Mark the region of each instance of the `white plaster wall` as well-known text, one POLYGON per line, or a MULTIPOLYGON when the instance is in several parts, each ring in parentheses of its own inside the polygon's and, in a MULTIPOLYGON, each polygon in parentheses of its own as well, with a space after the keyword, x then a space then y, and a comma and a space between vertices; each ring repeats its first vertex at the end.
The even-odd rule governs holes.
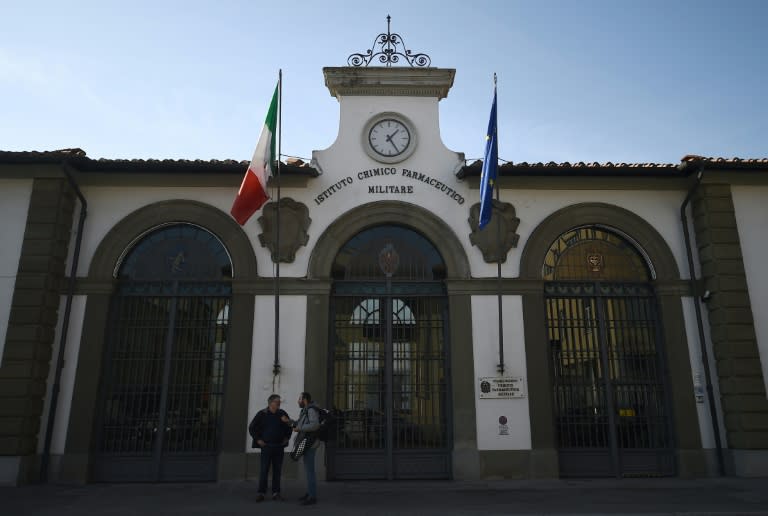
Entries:
MULTIPOLYGON (((446 149, 439 136, 438 99, 398 97, 384 98, 364 97, 340 97, 340 122, 337 140, 328 149, 313 152, 313 160, 322 171, 322 176, 311 181, 306 197, 300 197, 309 207, 313 219, 308 246, 299 253, 295 263, 286 267, 286 274, 304 276, 309 252, 324 229, 341 214, 358 205, 382 199, 406 201, 427 208, 451 227, 467 252, 474 277, 495 277, 497 265, 485 263, 479 250, 471 245, 469 238, 468 209, 479 200, 479 189, 470 189, 468 183, 456 179, 455 175, 464 155, 446 149), (375 114, 389 111, 400 112, 412 120, 419 134, 418 148, 406 161, 392 165, 383 165, 372 160, 363 150, 362 135, 366 122, 375 114), (403 176, 403 168, 423 173, 441 181, 464 197, 461 205, 436 188, 403 176), (372 184, 385 185, 413 185, 414 194, 370 194, 367 187, 372 184), (357 174, 362 171, 384 166, 397 168, 398 175, 359 181, 357 174), (318 204, 315 199, 328 188, 345 178, 353 179, 351 183, 318 204)), ((501 191, 502 201, 513 203, 521 221, 518 231, 520 239, 518 248, 511 251, 511 259, 501 267, 504 277, 518 277, 520 253, 533 230, 548 216, 563 207, 583 202, 602 202, 626 208, 644 219, 658 230, 672 250, 683 277, 688 277, 682 229, 679 217, 679 208, 686 192, 667 191, 611 190, 592 191, 584 190, 534 190, 512 189, 501 191)))
MULTIPOLYGON (((366 181, 357 181, 356 174, 367 168, 347 166, 344 171, 335 175, 326 174, 311 181, 307 193, 299 192, 292 197, 309 205, 311 221, 309 243, 298 252, 294 263, 281 266, 281 274, 288 276, 302 276, 306 274, 310 251, 328 225, 345 212, 359 205, 381 199, 399 200, 419 205, 431 211, 448 225, 467 253, 473 277, 496 277, 496 264, 485 263, 479 249, 469 242, 470 228, 468 222, 470 206, 477 201, 479 190, 469 190, 467 183, 456 181, 450 168, 418 168, 407 163, 395 165, 399 170, 413 166, 415 170, 440 179, 461 194, 467 201, 461 206, 433 187, 397 177, 378 178, 367 183, 384 185, 413 184, 416 189, 413 195, 398 195, 394 194, 374 196, 368 194, 366 181), (356 181, 317 206, 312 198, 344 177, 353 177, 356 181)), ((593 202, 607 203, 627 209, 645 220, 657 230, 670 248, 683 278, 689 278, 679 208, 685 192, 657 191, 605 190, 601 191, 565 190, 516 190, 502 190, 502 200, 513 204, 521 221, 517 231, 520 236, 518 247, 510 251, 509 259, 502 267, 502 276, 507 277, 519 277, 521 251, 531 234, 543 220, 561 208, 580 203, 593 202)))
MULTIPOLYGON (((698 386, 703 394, 702 401, 696 403, 697 412, 702 444, 702 448, 715 448, 714 432, 706 386, 705 368, 703 363, 694 303, 699 301, 691 297, 683 297, 682 300, 685 329, 688 340, 688 346, 693 382, 691 389, 695 396, 698 386)), ((711 379, 722 447, 727 449, 727 443, 720 399, 719 384, 711 338, 710 328, 708 318, 708 313, 705 306, 701 306, 702 320, 711 379)))
MULTIPOLYGON (((72 400, 80 344, 87 296, 79 295, 73 296, 70 319, 65 346, 64 361, 61 377, 60 390, 58 395, 51 447, 51 453, 55 455, 64 453, 72 400)), ((38 452, 42 454, 47 425, 56 366, 60 345, 66 296, 61 296, 60 304, 58 312, 59 316, 52 351, 52 357, 48 376, 40 429, 38 437, 38 452)))
MULTIPOLYGON (((273 374, 274 352, 274 298, 270 296, 255 296, 255 304, 249 404, 249 421, 257 411, 265 407, 269 396, 275 392, 283 398, 282 408, 293 418, 297 418, 299 410, 297 403, 299 395, 304 390, 304 365, 306 333, 306 316, 307 300, 305 296, 280 296, 280 305, 281 323, 280 328, 280 355, 281 373, 276 379, 273 374)), ((258 452, 250 448, 251 440, 244 428, 245 448, 247 452, 258 452)), ((325 367, 324 363, 317 367, 325 367)))
MULTIPOLYGON (((340 122, 337 140, 327 149, 313 152, 313 161, 322 171, 322 176, 309 179, 307 188, 283 188, 281 194, 308 205, 311 219, 308 244, 298 249, 294 263, 281 264, 281 277, 305 277, 311 252, 318 239, 333 221, 355 207, 380 200, 398 200, 427 208, 447 224, 464 247, 470 262, 473 277, 496 277, 496 264, 486 264, 478 248, 472 246, 469 240, 469 208, 479 199, 479 189, 469 189, 469 182, 456 180, 455 173, 463 163, 463 155, 446 149, 440 138, 438 104, 437 98, 405 97, 380 98, 351 96, 340 98, 340 122), (378 164, 364 152, 362 135, 366 122, 375 114, 390 111, 401 113, 413 121, 418 135, 418 148, 406 161, 391 165, 378 164), (403 176, 403 168, 425 174, 441 182, 458 193, 465 201, 461 204, 434 186, 403 176), (399 186, 412 186, 413 194, 369 194, 369 186, 399 186), (396 169, 396 175, 364 179, 358 175, 363 171, 385 167, 396 169), (347 178, 352 180, 321 202, 317 198, 329 188, 347 178)), ((513 204, 521 221, 518 230, 520 238, 518 247, 510 251, 510 259, 501 267, 504 277, 518 277, 520 254, 531 233, 545 218, 563 207, 584 202, 599 202, 611 204, 630 210, 655 227, 671 248, 683 277, 688 277, 679 210, 685 192, 622 190, 535 190, 512 189, 501 191, 502 200, 513 204)), ((172 199, 189 199, 207 203, 228 214, 236 193, 236 187, 208 188, 172 187, 134 188, 128 187, 87 187, 82 190, 89 201, 89 212, 81 254, 81 274, 85 274, 98 244, 115 223, 139 208, 157 202, 172 199)), ((268 250, 257 241, 260 230, 257 214, 243 227, 255 250, 261 276, 272 277, 273 269, 268 250)))
POLYGON ((472 296, 472 314, 477 440, 479 450, 510 450, 531 449, 531 434, 525 354, 525 342, 521 296, 502 296, 505 376, 524 377, 526 394, 525 398, 505 399, 480 399, 477 378, 497 376, 497 366, 499 362, 498 343, 498 302, 496 296, 472 296), (499 416, 507 416, 509 435, 499 435, 499 416))
MULTIPOLYGON (((514 190, 502 191, 502 201, 509 202, 515 206, 517 215, 521 220, 518 230, 520 241, 516 251, 517 256, 507 268, 505 275, 519 276, 519 255, 530 235, 545 218, 563 207, 586 202, 595 202, 611 204, 628 210, 642 218, 657 230, 670 248, 683 278, 689 277, 679 208, 685 196, 685 192, 679 191, 607 190, 594 191, 584 190, 514 190)), ((475 250, 472 257, 474 271, 475 265, 483 257, 475 250)), ((493 267, 486 265, 485 275, 491 275, 486 272, 493 267)))
POLYGON ((397 200, 416 204, 432 211, 457 231, 457 238, 468 243, 468 238, 462 238, 471 201, 467 194, 467 185, 457 180, 454 173, 464 164, 463 155, 447 150, 440 138, 438 104, 437 98, 349 96, 340 98, 340 119, 338 137, 329 149, 313 152, 313 163, 323 171, 321 176, 310 181, 310 186, 301 200, 309 207, 312 220, 309 243, 297 255, 296 263, 285 266, 286 274, 302 276, 306 273, 309 253, 324 230, 338 217, 356 206, 382 200, 397 200), (378 163, 365 153, 363 145, 364 126, 373 116, 385 112, 397 112, 408 118, 414 124, 417 135, 417 148, 406 161, 390 165, 378 163), (425 174, 461 193, 466 200, 460 204, 440 190, 426 183, 403 177, 402 169, 407 169, 425 174), (413 186, 413 194, 369 194, 369 185, 394 186, 413 186), (394 166, 397 175, 362 180, 358 174, 364 170, 394 166), (346 178, 351 179, 351 183, 320 203, 316 198, 333 185, 346 178))
MULTIPOLYGON (((198 201, 212 206, 228 214, 237 192, 237 187, 223 187, 219 188, 203 187, 118 187, 91 186, 82 188, 83 193, 88 202, 88 215, 85 224, 78 275, 83 276, 87 275, 95 250, 114 225, 131 213, 143 207, 162 201, 183 199, 198 201)), ((258 240, 258 235, 261 231, 256 213, 243 228, 253 247, 259 264, 258 273, 262 276, 272 277, 271 262, 268 249, 262 247, 258 240)), ((282 197, 288 197, 291 192, 287 189, 283 189, 282 197)), ((74 247, 74 231, 70 249, 74 247)), ((159 219, 157 224, 169 221, 159 219)))
POLYGON ((731 187, 748 288, 764 381, 768 393, 768 317, 768 277, 765 273, 765 258, 768 253, 768 242, 765 237, 768 226, 768 186, 735 186, 731 187))
POLYGON ((12 300, 26 224, 28 210, 33 184, 32 180, 0 179, 0 214, 2 242, 0 246, 0 366, 2 361, 12 300))

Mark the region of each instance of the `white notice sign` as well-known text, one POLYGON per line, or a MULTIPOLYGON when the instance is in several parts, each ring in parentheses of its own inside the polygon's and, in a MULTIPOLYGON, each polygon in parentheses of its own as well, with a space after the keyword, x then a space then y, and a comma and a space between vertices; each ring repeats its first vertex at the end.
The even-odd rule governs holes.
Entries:
POLYGON ((479 385, 480 399, 526 398, 524 377, 483 377, 479 379, 479 385))

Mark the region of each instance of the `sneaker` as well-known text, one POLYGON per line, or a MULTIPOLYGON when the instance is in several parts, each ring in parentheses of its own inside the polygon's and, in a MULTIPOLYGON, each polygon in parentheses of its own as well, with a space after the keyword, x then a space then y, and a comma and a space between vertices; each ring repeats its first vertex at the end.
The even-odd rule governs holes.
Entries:
POLYGON ((272 496, 272 500, 275 501, 283 501, 283 499, 280 494, 281 493, 273 493, 272 496))
POLYGON ((308 496, 302 501, 301 505, 307 506, 308 505, 313 505, 317 503, 317 502, 316 498, 313 498, 308 496))
POLYGON ((266 499, 265 498, 264 494, 260 493, 259 493, 256 498, 256 502, 262 502, 266 499))

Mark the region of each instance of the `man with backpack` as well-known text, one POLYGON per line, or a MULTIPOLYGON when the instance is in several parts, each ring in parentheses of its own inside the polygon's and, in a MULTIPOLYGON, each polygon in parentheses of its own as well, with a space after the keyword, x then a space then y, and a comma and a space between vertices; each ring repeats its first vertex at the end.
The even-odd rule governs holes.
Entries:
POLYGON ((268 397, 268 406, 257 413, 249 425, 248 429, 252 439, 252 448, 261 448, 259 487, 256 502, 264 501, 267 488, 268 477, 270 466, 272 470, 272 498, 276 501, 282 500, 280 493, 281 485, 281 473, 284 454, 284 449, 288 444, 291 434, 291 426, 285 423, 288 415, 284 410, 280 409, 281 399, 276 393, 268 397))
POLYGON ((295 421, 291 420, 286 416, 283 421, 290 424, 293 428, 293 432, 299 432, 296 439, 299 441, 306 435, 310 436, 313 442, 305 449, 303 456, 306 480, 307 484, 307 492, 300 499, 302 505, 312 505, 317 503, 317 489, 316 484, 315 461, 316 451, 320 443, 317 433, 320 428, 322 409, 313 402, 310 393, 306 392, 302 392, 298 400, 298 403, 301 410, 299 417, 295 421))

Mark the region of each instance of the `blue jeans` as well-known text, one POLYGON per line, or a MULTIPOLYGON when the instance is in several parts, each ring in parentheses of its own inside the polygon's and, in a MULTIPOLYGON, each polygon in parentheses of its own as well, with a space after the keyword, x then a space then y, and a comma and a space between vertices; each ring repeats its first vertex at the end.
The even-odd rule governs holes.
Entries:
POLYGON ((261 448, 261 456, 260 467, 259 486, 258 493, 265 494, 267 490, 268 477, 270 466, 272 470, 272 493, 280 493, 281 487, 281 472, 284 455, 284 451, 281 445, 276 446, 270 445, 261 448))
POLYGON ((307 495, 312 498, 317 498, 316 476, 315 469, 315 457, 317 449, 315 448, 310 448, 305 451, 303 458, 306 478, 307 486, 307 495))

